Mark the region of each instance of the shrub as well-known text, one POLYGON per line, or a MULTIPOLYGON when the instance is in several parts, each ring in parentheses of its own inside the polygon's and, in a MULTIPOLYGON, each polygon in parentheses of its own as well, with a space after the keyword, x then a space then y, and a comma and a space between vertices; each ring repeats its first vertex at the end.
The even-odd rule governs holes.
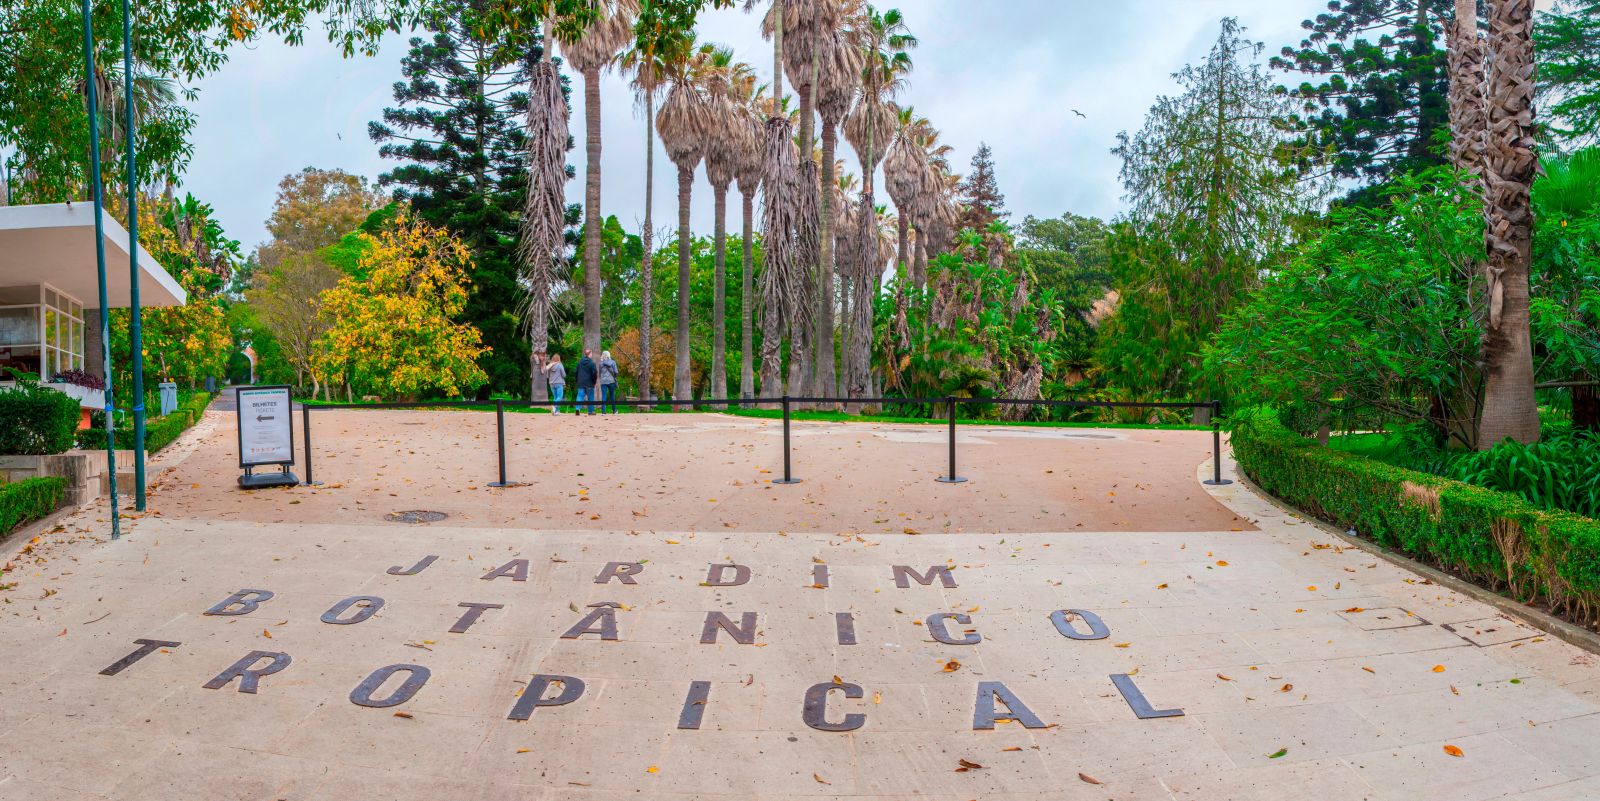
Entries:
POLYGON ((83 370, 73 370, 59 372, 52 377, 52 383, 65 383, 96 391, 104 390, 105 386, 104 380, 99 376, 83 370))
POLYGON ((1287 430, 1271 410, 1255 409, 1234 417, 1233 453, 1244 472, 1264 490, 1317 517, 1350 529, 1379 543, 1496 589, 1507 589, 1524 602, 1544 601, 1553 610, 1591 626, 1600 623, 1600 521, 1567 512, 1542 510, 1514 495, 1379 462, 1365 457, 1320 446, 1287 430))
POLYGON ((64 477, 49 476, 26 479, 18 482, 0 485, 0 535, 4 535, 21 525, 49 514, 59 507, 63 499, 67 482, 64 477))
POLYGON ((0 391, 0 423, 0 454, 37 455, 62 453, 72 447, 76 430, 80 417, 78 401, 60 392, 39 386, 35 382, 23 380, 15 388, 0 391))

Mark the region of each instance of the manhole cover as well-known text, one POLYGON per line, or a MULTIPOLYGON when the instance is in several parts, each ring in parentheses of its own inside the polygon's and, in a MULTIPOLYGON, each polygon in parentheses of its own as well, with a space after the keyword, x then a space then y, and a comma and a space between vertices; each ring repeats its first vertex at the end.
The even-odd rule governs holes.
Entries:
POLYGON ((448 515, 439 511, 416 510, 393 512, 386 514, 384 519, 389 522, 412 523, 421 523, 441 521, 447 519, 448 515))

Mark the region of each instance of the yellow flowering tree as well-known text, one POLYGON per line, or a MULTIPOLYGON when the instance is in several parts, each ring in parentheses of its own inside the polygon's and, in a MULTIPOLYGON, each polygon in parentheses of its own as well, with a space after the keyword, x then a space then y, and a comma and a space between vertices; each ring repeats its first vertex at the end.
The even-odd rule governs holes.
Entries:
MULTIPOLYGON (((190 388, 198 387, 207 376, 223 377, 233 345, 220 292, 236 257, 237 243, 227 239, 211 216, 211 208, 190 197, 180 200, 148 195, 140 201, 140 239, 146 251, 181 285, 188 297, 185 305, 169 307, 144 307, 141 313, 141 331, 146 390, 151 392, 158 381, 173 381, 190 388)), ((123 405, 131 380, 130 313, 126 308, 111 311, 112 352, 119 406, 123 405)))
POLYGON ((359 233, 362 249, 353 275, 346 275, 320 298, 330 326, 316 346, 312 367, 324 383, 343 384, 351 394, 376 395, 386 399, 414 400, 427 395, 455 396, 471 392, 488 379, 475 360, 490 349, 482 345, 480 333, 474 326, 451 321, 463 311, 468 298, 466 279, 473 261, 468 247, 448 231, 429 225, 404 211, 377 234, 359 233))

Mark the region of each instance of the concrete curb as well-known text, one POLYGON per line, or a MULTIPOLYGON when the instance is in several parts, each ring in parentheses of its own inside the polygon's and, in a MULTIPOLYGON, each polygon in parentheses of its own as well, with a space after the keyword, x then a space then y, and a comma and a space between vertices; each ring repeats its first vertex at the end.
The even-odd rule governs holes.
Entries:
POLYGON ((1439 585, 1490 606, 1507 616, 1545 632, 1551 636, 1595 654, 1600 654, 1600 634, 1486 589, 1475 584, 1422 563, 1358 536, 1352 536, 1332 525, 1284 502, 1263 489, 1241 472, 1230 458, 1228 464, 1234 468, 1235 478, 1251 491, 1276 507, 1319 528, 1347 544, 1404 569, 1419 574, 1439 585))

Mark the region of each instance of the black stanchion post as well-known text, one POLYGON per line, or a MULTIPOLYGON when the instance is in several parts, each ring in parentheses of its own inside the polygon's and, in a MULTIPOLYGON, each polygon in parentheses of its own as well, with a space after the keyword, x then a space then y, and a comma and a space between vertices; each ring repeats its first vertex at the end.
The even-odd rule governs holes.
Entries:
POLYGON ((504 401, 496 399, 496 417, 498 444, 498 481, 490 484, 491 487, 506 487, 511 485, 507 482, 506 472, 505 432, 504 417, 504 401))
POLYGON ((937 482, 950 484, 967 482, 966 478, 958 476, 956 470, 956 435, 957 413, 956 403, 954 397, 946 397, 948 412, 948 438, 949 460, 949 471, 948 475, 938 477, 937 482))
POLYGON ((309 405, 302 403, 302 422, 305 463, 305 479, 302 485, 309 486, 317 486, 313 476, 311 436, 311 421, 309 405))
POLYGON ((784 477, 772 483, 787 485, 802 483, 800 479, 792 478, 791 467, 790 412, 790 399, 788 395, 784 395, 781 400, 782 408, 783 438, 783 449, 784 477))
POLYGON ((1214 401, 1210 403, 1212 414, 1214 475, 1212 479, 1204 481, 1205 485, 1216 486, 1228 485, 1234 482, 1222 478, 1220 454, 1221 448, 1220 425, 1219 419, 1221 406, 1220 401, 1214 401))

